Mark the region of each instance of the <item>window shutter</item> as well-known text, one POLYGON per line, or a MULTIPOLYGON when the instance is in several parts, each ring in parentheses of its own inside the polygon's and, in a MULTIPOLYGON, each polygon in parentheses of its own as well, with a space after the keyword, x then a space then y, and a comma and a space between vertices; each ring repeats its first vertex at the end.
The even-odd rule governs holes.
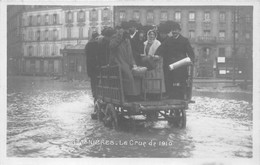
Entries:
POLYGON ((50 46, 50 54, 51 56, 54 55, 53 47, 55 46, 51 45, 50 46))
POLYGON ((33 55, 35 56, 39 55, 37 53, 37 46, 33 46, 34 50, 33 55))
POLYGON ((65 17, 65 22, 68 23, 68 12, 66 12, 65 17))
POLYGON ((53 30, 49 30, 49 40, 53 40, 53 30))
POLYGON ((52 26, 53 23, 53 15, 49 15, 49 21, 52 26))
POLYGON ((44 35, 45 31, 43 31, 45 30, 41 31, 41 39, 39 40, 44 40, 44 35))
POLYGON ((80 16, 79 18, 80 11, 78 11, 77 14, 77 21, 80 22, 80 18, 79 20, 80 16))
POLYGON ((57 14, 56 19, 56 23, 59 24, 59 14, 57 14))
POLYGON ((57 40, 59 40, 59 30, 57 30, 56 34, 57 32, 57 40))

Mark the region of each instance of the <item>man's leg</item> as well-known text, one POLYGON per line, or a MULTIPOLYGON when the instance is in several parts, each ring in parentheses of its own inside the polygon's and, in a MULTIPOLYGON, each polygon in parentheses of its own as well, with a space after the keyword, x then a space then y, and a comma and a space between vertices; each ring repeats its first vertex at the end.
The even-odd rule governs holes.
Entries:
POLYGON ((91 79, 91 87, 92 95, 95 100, 96 97, 96 87, 97 81, 95 77, 93 76, 91 79))

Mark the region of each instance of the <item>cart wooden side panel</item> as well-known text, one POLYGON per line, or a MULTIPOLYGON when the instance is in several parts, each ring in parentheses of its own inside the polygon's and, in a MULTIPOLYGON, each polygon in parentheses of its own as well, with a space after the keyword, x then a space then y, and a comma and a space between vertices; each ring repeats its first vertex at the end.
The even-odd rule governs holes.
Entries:
POLYGON ((97 98, 100 99, 104 100, 103 101, 118 105, 122 105, 124 102, 125 101, 124 96, 122 81, 122 74, 120 69, 119 66, 102 66, 99 74, 97 77, 98 83, 96 87, 97 94, 97 98))

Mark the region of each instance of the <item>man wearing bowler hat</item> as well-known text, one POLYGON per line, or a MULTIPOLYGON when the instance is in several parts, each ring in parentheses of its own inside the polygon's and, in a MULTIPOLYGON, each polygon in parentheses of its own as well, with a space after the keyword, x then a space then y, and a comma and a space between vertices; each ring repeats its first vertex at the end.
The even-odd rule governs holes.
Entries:
POLYGON ((188 39, 184 37, 180 34, 181 30, 180 25, 176 22, 171 21, 167 21, 166 25, 171 29, 171 33, 172 33, 169 38, 168 36, 162 43, 156 54, 160 55, 163 57, 163 61, 164 61, 163 65, 165 76, 166 93, 170 98, 177 99, 187 99, 185 98, 186 90, 186 81, 188 77, 188 70, 187 66, 183 66, 179 68, 175 69, 171 71, 169 69, 169 65, 182 59, 186 58, 187 56, 190 57, 191 61, 194 62, 194 53, 192 48, 188 39))

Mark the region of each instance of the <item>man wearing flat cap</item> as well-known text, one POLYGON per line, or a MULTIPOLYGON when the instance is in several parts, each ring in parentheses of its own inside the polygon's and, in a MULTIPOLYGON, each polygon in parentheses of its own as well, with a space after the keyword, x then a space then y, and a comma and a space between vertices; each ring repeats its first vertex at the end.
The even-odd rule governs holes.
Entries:
POLYGON ((165 39, 156 53, 157 54, 162 56, 163 58, 164 63, 163 65, 165 77, 166 92, 169 97, 175 99, 185 99, 186 91, 186 81, 188 77, 188 68, 185 66, 175 69, 171 71, 169 69, 169 65, 182 59, 186 58, 187 56, 190 57, 191 61, 194 62, 194 53, 190 43, 187 38, 183 37, 180 33, 181 29, 179 24, 176 22, 170 21, 164 22, 167 27, 171 29, 171 35, 165 39))

